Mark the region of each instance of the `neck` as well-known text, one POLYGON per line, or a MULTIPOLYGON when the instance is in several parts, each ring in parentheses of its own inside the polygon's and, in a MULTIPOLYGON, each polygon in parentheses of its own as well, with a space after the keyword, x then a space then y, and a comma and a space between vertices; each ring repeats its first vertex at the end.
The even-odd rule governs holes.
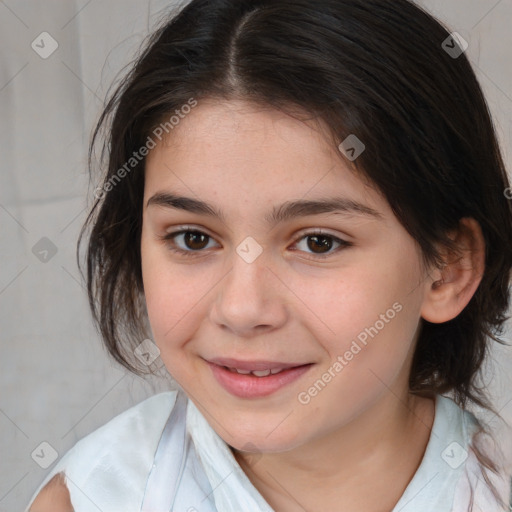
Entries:
POLYGON ((234 452, 235 456, 253 484, 274 509, 284 512, 323 510, 365 511, 370 512, 392 509, 404 491, 420 464, 429 439, 434 417, 434 400, 404 394, 400 397, 391 392, 387 392, 382 398, 356 418, 341 428, 290 451, 279 453, 266 453, 254 463, 242 453, 234 452))

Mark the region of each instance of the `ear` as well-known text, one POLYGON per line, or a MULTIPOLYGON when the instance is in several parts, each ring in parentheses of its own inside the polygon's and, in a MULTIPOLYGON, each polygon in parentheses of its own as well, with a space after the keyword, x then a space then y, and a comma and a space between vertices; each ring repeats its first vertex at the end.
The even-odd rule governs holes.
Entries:
POLYGON ((426 290, 425 298, 421 310, 421 317, 432 323, 442 323, 454 319, 467 305, 478 288, 485 270, 485 242, 481 228, 477 221, 471 218, 462 218, 457 231, 451 233, 450 237, 457 244, 458 254, 446 252, 444 256, 445 264, 442 269, 435 269, 429 277, 429 285, 426 290))

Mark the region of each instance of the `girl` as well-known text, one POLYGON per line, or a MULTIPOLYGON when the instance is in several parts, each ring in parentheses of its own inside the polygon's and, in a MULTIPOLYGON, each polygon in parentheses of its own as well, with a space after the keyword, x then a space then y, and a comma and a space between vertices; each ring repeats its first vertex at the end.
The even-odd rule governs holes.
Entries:
POLYGON ((37 490, 29 511, 59 511, 294 512, 299 511, 390 512, 506 511, 510 489, 510 464, 466 405, 490 406, 475 380, 492 339, 499 343, 508 305, 512 247, 512 202, 506 198, 510 187, 482 91, 464 53, 465 43, 408 0, 193 0, 154 34, 130 73, 110 99, 94 133, 92 146, 106 127, 107 170, 80 238, 90 226, 86 275, 91 309, 111 355, 128 369, 139 373, 159 355, 180 389, 146 399, 80 441, 61 460, 37 490))

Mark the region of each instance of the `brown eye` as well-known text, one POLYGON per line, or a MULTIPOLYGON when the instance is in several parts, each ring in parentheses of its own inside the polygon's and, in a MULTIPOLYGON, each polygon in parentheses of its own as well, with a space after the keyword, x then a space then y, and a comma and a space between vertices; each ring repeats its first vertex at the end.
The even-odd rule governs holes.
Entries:
POLYGON ((334 254, 343 248, 350 247, 352 243, 341 239, 327 233, 319 232, 314 232, 312 233, 307 233, 300 237, 295 244, 299 249, 301 251, 319 258, 326 258, 334 254))
POLYGON ((323 253, 328 252, 332 248, 333 244, 333 237, 328 236, 324 235, 311 235, 307 237, 308 239, 308 248, 315 252, 323 253))
POLYGON ((202 253, 207 253, 203 249, 208 248, 209 241, 214 241, 210 236, 202 232, 195 230, 182 230, 166 234, 161 239, 165 241, 168 249, 173 252, 177 253, 181 255, 190 256, 200 255, 202 253))
POLYGON ((209 237, 208 235, 198 232, 188 231, 184 233, 184 238, 183 240, 187 248, 194 250, 200 250, 205 248, 207 244, 209 237))

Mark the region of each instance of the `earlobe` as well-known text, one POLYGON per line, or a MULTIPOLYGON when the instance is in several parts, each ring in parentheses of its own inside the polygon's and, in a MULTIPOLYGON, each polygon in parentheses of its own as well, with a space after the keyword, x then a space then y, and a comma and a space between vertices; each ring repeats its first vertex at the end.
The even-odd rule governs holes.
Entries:
POLYGON ((451 237, 457 246, 457 254, 451 253, 445 254, 445 266, 434 271, 427 282, 426 294, 421 311, 422 318, 433 323, 442 323, 453 319, 458 316, 470 301, 480 284, 485 268, 485 242, 481 228, 477 221, 471 218, 463 218, 460 222, 460 228, 451 237))

